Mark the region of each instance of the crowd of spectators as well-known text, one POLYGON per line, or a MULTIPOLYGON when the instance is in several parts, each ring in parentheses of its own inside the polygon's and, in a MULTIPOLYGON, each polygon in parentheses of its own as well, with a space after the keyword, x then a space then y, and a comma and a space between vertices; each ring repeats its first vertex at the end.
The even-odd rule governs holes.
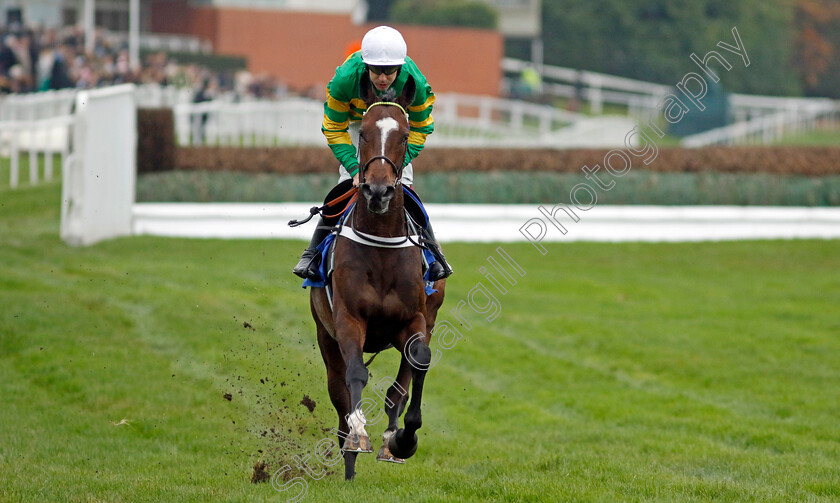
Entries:
POLYGON ((126 42, 114 42, 101 31, 97 31, 93 52, 85 51, 84 30, 76 25, 59 28, 40 28, 12 26, 0 29, 0 94, 25 93, 68 88, 87 89, 125 83, 170 85, 194 90, 197 102, 212 99, 219 93, 233 92, 240 97, 276 98, 288 94, 288 88, 271 76, 254 76, 243 70, 233 75, 221 75, 195 64, 180 65, 161 51, 145 55, 139 67, 132 67, 126 42))
POLYGON ((86 89, 106 85, 128 82, 141 82, 145 79, 159 79, 159 68, 131 68, 127 49, 123 47, 112 47, 103 37, 97 37, 93 53, 86 53, 84 46, 84 33, 80 28, 73 26, 57 29, 46 29, 12 26, 0 33, 0 93, 24 93, 56 89, 75 88, 86 89))

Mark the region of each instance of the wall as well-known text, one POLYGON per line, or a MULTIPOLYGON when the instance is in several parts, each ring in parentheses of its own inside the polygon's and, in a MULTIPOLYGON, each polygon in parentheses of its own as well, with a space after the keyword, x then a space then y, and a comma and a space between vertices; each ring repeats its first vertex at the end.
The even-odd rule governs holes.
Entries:
MULTIPOLYGON (((374 24, 354 25, 348 16, 273 10, 254 10, 190 6, 184 1, 161 2, 152 3, 151 28, 154 32, 191 34, 212 40, 215 53, 246 56, 251 73, 274 75, 295 90, 313 89, 319 95, 344 57, 346 47, 354 41, 358 42, 374 24)), ((436 92, 457 92, 498 96, 501 79, 500 62, 503 56, 503 38, 497 31, 394 25, 403 33, 409 48, 409 56, 416 61, 436 92)))

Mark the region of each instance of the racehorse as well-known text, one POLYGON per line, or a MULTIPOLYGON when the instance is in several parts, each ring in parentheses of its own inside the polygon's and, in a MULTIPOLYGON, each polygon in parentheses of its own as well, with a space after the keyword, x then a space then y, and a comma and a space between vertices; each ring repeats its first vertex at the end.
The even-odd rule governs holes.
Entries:
POLYGON ((428 344, 438 310, 444 299, 445 280, 439 280, 432 287, 438 291, 427 296, 422 273, 422 252, 410 234, 404 203, 405 194, 400 181, 406 155, 409 128, 407 109, 414 97, 415 83, 411 76, 398 97, 376 98, 366 74, 359 86, 367 108, 360 125, 359 154, 360 168, 357 200, 345 218, 343 230, 336 238, 333 262, 332 284, 333 294, 331 306, 325 288, 310 288, 310 306, 317 328, 317 338, 326 368, 329 394, 339 419, 338 440, 345 460, 345 480, 354 479, 357 453, 372 452, 370 439, 365 429, 365 412, 371 413, 371 407, 362 406, 362 391, 370 377, 362 353, 377 353, 392 346, 402 354, 397 377, 387 391, 385 406, 388 422, 377 459, 400 463, 417 452, 416 432, 421 426, 421 401, 425 375, 430 365, 431 353, 428 344), (398 419, 406 408, 408 384, 411 384, 411 399, 404 417, 404 428, 398 430, 398 419))

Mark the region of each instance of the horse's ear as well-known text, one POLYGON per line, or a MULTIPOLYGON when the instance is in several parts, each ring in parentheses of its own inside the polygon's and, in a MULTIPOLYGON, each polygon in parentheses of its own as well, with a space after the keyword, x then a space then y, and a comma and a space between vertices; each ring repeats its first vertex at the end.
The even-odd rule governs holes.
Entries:
POLYGON ((415 97, 416 89, 416 83, 413 77, 409 75, 401 93, 396 102, 404 108, 408 108, 413 102, 415 97))
POLYGON ((364 71, 361 77, 359 87, 360 97, 365 104, 369 105, 374 102, 375 102, 375 98, 372 87, 372 84, 369 77, 368 71, 364 71))

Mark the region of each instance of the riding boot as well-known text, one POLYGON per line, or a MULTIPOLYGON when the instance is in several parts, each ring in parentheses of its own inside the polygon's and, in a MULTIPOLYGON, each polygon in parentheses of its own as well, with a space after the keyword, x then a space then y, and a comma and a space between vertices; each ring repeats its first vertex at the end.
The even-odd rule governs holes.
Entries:
POLYGON ((426 228, 422 230, 423 243, 430 251, 437 261, 429 265, 429 281, 435 281, 449 277, 454 271, 449 265, 437 240, 432 229, 431 224, 428 224, 426 228))
POLYGON ((323 219, 319 219, 319 221, 310 243, 303 253, 299 262, 293 269, 293 273, 302 278, 317 281, 321 280, 321 276, 319 270, 321 259, 321 255, 317 249, 318 245, 329 235, 331 228, 326 225, 323 219))

